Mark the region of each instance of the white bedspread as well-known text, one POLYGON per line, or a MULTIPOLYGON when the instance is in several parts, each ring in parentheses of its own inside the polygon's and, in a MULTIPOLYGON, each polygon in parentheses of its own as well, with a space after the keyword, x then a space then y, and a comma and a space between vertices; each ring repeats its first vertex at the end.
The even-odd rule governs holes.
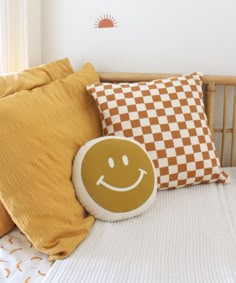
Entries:
POLYGON ((90 283, 168 283, 236 283, 236 169, 226 169, 231 175, 231 184, 223 186, 214 184, 197 186, 175 190, 158 192, 156 201, 153 207, 141 216, 117 223, 109 223, 97 221, 90 235, 68 259, 55 262, 43 282, 47 283, 51 282, 90 283))

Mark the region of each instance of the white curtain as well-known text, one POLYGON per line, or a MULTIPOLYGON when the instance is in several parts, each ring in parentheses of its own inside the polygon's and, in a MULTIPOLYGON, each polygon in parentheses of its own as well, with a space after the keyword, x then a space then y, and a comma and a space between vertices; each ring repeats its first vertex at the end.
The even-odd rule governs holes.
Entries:
POLYGON ((14 72, 22 70, 28 67, 28 21, 27 0, 0 0, 0 23, 1 27, 0 32, 0 43, 1 60, 0 64, 2 73, 14 72))

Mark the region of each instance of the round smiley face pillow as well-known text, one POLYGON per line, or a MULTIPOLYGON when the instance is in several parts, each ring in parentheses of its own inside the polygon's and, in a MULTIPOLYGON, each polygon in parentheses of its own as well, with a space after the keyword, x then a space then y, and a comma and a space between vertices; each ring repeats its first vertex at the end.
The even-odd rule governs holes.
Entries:
POLYGON ((72 178, 77 197, 86 210, 98 219, 106 221, 116 221, 126 219, 140 214, 147 210, 152 204, 156 196, 156 178, 153 164, 146 150, 137 142, 128 138, 112 136, 98 138, 87 142, 76 154, 73 164, 72 178))

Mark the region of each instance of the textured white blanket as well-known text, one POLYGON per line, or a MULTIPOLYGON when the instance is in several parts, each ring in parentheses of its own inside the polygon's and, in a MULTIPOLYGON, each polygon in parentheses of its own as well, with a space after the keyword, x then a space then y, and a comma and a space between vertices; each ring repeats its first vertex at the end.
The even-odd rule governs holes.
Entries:
POLYGON ((43 282, 47 283, 52 282, 58 283, 62 282, 79 283, 191 283, 236 283, 236 169, 226 169, 231 175, 231 184, 223 186, 214 184, 197 186, 170 191, 157 192, 157 198, 153 207, 142 215, 131 219, 116 223, 109 223, 97 221, 90 235, 68 259, 56 262, 51 269, 43 282))

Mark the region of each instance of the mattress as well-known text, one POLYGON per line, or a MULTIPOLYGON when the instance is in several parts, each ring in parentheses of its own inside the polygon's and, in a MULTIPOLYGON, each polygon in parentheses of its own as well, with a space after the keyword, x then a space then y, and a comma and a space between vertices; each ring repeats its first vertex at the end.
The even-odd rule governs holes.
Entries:
POLYGON ((48 262, 48 256, 41 253, 32 247, 32 244, 28 240, 24 234, 16 227, 13 230, 3 237, 1 238, 0 243, 0 283, 37 283, 41 282, 52 265, 52 262, 48 262))
POLYGON ((158 191, 155 203, 148 211, 141 215, 128 220, 113 223, 98 221, 97 220, 90 234, 69 258, 56 261, 42 282, 47 283, 51 282, 90 283, 121 283, 125 282, 146 283, 167 283, 236 283, 236 168, 225 168, 231 175, 231 184, 224 185, 218 184, 201 185, 169 191, 158 191))

